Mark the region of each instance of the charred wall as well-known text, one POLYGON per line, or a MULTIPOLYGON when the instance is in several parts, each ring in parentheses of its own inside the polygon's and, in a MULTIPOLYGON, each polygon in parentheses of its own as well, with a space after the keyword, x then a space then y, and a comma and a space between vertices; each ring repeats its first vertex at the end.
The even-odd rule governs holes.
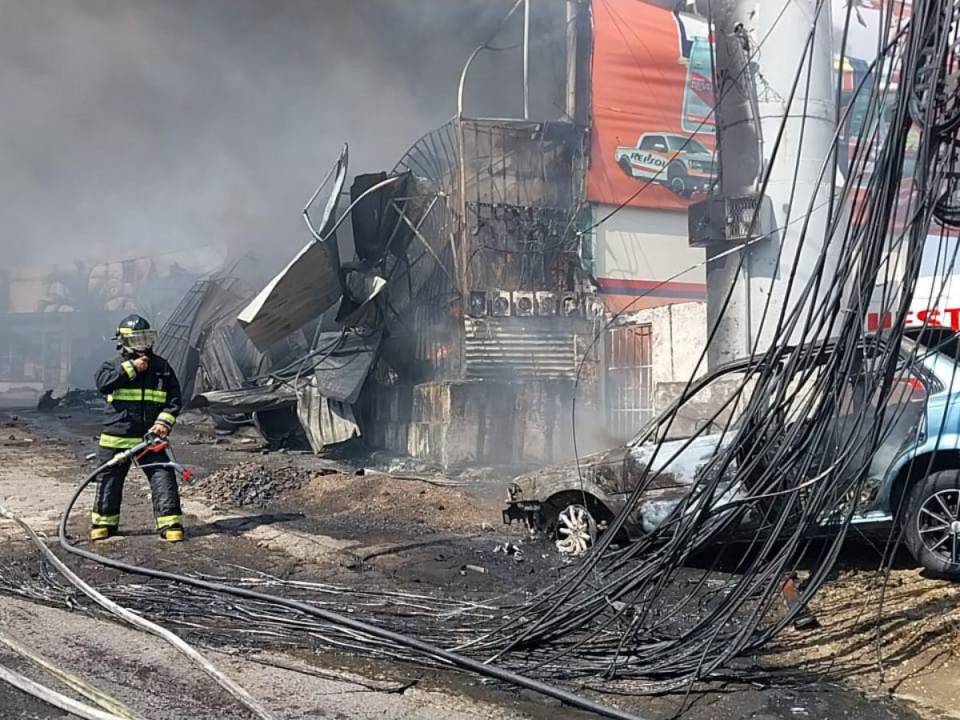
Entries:
MULTIPOLYGON (((393 254, 389 274, 391 307, 389 357, 403 379, 413 382, 487 376, 484 367, 502 368, 504 356, 545 352, 544 367, 557 365, 557 335, 565 336, 559 345, 572 348, 573 336, 582 330, 589 311, 581 291, 583 284, 575 228, 581 204, 585 132, 569 123, 541 123, 517 121, 464 120, 452 122, 421 138, 399 162, 394 171, 411 173, 404 213, 413 229, 404 252, 393 254), (524 346, 522 338, 534 338, 524 346)), ((562 363, 568 371, 574 354, 571 349, 562 363)))

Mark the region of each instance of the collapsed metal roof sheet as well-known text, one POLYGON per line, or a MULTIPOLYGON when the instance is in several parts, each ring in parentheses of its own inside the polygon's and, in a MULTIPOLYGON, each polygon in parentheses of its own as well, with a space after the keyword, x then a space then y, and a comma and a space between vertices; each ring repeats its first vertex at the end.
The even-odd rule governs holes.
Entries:
POLYGON ((321 334, 316 347, 326 349, 322 351, 322 359, 313 366, 313 373, 319 394, 334 401, 352 404, 356 402, 363 384, 371 368, 381 341, 382 333, 378 331, 363 333, 355 332, 330 332, 321 334))
POLYGON ((386 252, 391 250, 398 255, 412 239, 412 233, 409 227, 401 221, 400 213, 405 205, 412 172, 389 175, 385 172, 368 173, 356 176, 350 190, 351 201, 357 204, 351 218, 355 250, 361 260, 372 265, 379 263, 386 252), (397 182, 385 186, 384 181, 398 174, 397 182))
POLYGON ((279 274, 275 276, 239 314, 238 321, 252 341, 262 350, 320 315, 335 304, 342 295, 340 276, 340 261, 335 230, 337 204, 346 176, 348 155, 345 145, 331 173, 311 199, 303 213, 314 237, 279 274), (331 176, 333 182, 318 230, 310 223, 309 208, 331 176))
POLYGON ((295 374, 288 377, 285 382, 257 387, 214 390, 198 394, 192 407, 205 409, 211 412, 229 414, 270 410, 289 406, 298 402, 298 395, 310 387, 315 394, 337 403, 353 405, 357 400, 375 359, 382 337, 381 331, 365 332, 324 332, 318 336, 314 351, 303 358, 298 367, 294 365, 295 374))
POLYGON ((154 350, 171 364, 180 382, 183 396, 189 400, 196 390, 197 373, 205 337, 214 328, 233 322, 232 317, 250 297, 244 296, 236 278, 227 276, 207 278, 197 281, 180 302, 160 330, 154 350))
POLYGON ((287 385, 270 386, 208 391, 200 394, 193 400, 192 407, 198 409, 203 409, 215 414, 224 414, 228 415, 242 413, 259 412, 278 409, 291 406, 297 402, 297 396, 293 388, 287 385))

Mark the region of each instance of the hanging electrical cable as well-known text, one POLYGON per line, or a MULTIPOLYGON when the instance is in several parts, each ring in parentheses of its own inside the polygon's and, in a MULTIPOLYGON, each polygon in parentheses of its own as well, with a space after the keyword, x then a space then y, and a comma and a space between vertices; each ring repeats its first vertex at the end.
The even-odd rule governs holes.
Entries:
MULTIPOLYGON (((822 266, 801 289, 801 300, 774 318, 772 349, 759 357, 749 385, 741 385, 711 419, 724 425, 720 451, 705 464, 685 500, 655 532, 621 550, 611 549, 613 539, 648 488, 675 456, 659 460, 660 441, 625 507, 575 574, 514 612, 517 619, 495 627, 472 648, 486 648, 497 662, 515 661, 570 678, 593 674, 644 677, 653 689, 669 689, 709 675, 751 649, 761 646, 794 618, 827 578, 844 540, 856 505, 843 502, 862 488, 870 458, 894 428, 902 410, 890 393, 907 374, 914 348, 904 344, 901 330, 912 296, 936 199, 953 171, 952 100, 918 99, 910 82, 891 88, 891 77, 921 77, 929 85, 939 87, 943 66, 954 62, 956 7, 927 3, 897 35, 898 42, 886 48, 873 72, 868 117, 878 116, 882 100, 894 96, 891 125, 881 137, 880 122, 864 122, 849 176, 835 204, 826 241, 840 247, 839 273, 821 288, 822 266), (668 592, 689 560, 739 526, 758 527, 750 549, 733 574, 722 579, 723 590, 685 626, 673 625, 698 593, 679 599, 668 592), (772 612, 781 579, 795 570, 809 545, 810 529, 839 512, 842 521, 803 590, 801 602, 784 613, 772 612), (865 335, 866 315, 880 277, 886 275, 880 313, 892 313, 894 326, 880 338, 865 335), (912 128, 920 134, 919 159, 910 179, 911 194, 902 198, 907 133, 912 128), (844 428, 836 420, 852 391, 861 398, 844 428), (826 303, 802 310, 806 297, 826 297, 826 303), (733 502, 723 500, 731 484, 744 494, 733 502), (742 404, 737 423, 728 409, 742 404), (791 346, 784 341, 799 332, 800 340, 791 346), (922 109, 925 122, 917 129, 915 122, 922 109), (898 217, 909 218, 898 233, 898 217), (894 265, 903 274, 891 278, 894 265)), ((719 577, 712 565, 700 578, 698 588, 719 577)), ((666 431, 675 418, 665 418, 666 431)), ((812 208, 799 209, 808 218, 812 208)))
MULTIPOLYGON (((111 567, 189 586, 197 605, 227 596, 238 601, 223 616, 235 613, 287 638, 298 631, 328 646, 463 669, 556 697, 563 702, 611 717, 632 717, 552 685, 552 681, 579 681, 592 677, 636 679, 634 690, 660 692, 732 672, 738 659, 761 648, 796 619, 827 580, 849 535, 873 458, 904 421, 909 405, 899 392, 910 381, 923 346, 904 337, 903 328, 916 288, 931 227, 960 228, 960 167, 956 137, 960 116, 957 88, 960 2, 915 1, 910 19, 888 5, 877 43, 878 55, 854 90, 854 102, 839 115, 832 149, 820 167, 818 182, 832 188, 827 202, 788 203, 785 222, 823 248, 809 273, 799 273, 800 250, 778 256, 792 303, 764 304, 759 322, 770 349, 753 343, 746 373, 716 404, 706 424, 674 444, 665 441, 682 422, 680 407, 702 387, 691 377, 672 408, 630 444, 645 449, 645 463, 637 468, 625 506, 581 563, 561 573, 561 579, 532 597, 501 598, 484 606, 424 599, 395 626, 388 615, 369 623, 343 613, 329 597, 325 605, 273 595, 221 579, 191 577, 134 566, 72 546, 66 533, 70 510, 93 474, 78 488, 60 523, 60 543, 67 552, 111 567), (619 544, 620 531, 673 461, 709 431, 719 436, 716 452, 705 459, 686 495, 652 532, 628 544, 619 544), (841 128, 847 127, 854 103, 860 101, 858 127, 842 183, 838 179, 841 128), (781 584, 806 568, 798 602, 781 609, 781 584), (744 550, 731 567, 717 550, 733 537, 743 537, 744 550), (817 548, 815 564, 805 567, 816 531, 828 522, 832 535, 817 548), (810 216, 827 206, 826 236, 811 238, 810 216), (876 332, 866 330, 868 311, 891 319, 876 332)), ((274 374, 278 382, 295 382, 342 347, 343 334, 274 374)), ((741 274, 752 245, 759 240, 756 214, 745 242, 710 259, 735 261, 741 274)), ((817 28, 813 22, 786 106, 801 95, 817 28)), ((943 277, 955 272, 957 243, 950 252, 938 247, 936 268, 943 277)), ((787 120, 766 141, 775 157, 788 130, 787 120)), ((770 181, 771 161, 757 184, 762 195, 770 181)), ((594 345, 618 318, 614 315, 594 336, 594 345)), ((706 349, 695 366, 706 363, 706 349)))

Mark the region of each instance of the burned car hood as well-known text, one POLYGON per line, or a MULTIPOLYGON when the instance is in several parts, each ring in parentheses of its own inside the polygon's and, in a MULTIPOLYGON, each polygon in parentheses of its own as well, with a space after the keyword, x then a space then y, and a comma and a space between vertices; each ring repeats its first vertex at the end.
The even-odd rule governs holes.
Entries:
MULTIPOLYGON (((579 464, 572 462, 537 470, 517 477, 511 486, 509 500, 515 502, 545 502, 560 493, 583 490, 594 495, 616 513, 626 496, 642 482, 647 483, 640 501, 631 514, 630 523, 648 533, 659 525, 691 490, 705 465, 733 439, 734 432, 682 439, 632 446, 624 446, 582 457, 579 464)), ((723 493, 722 502, 729 501, 728 493, 723 493)))
POLYGON ((651 483, 651 488, 659 488, 688 486, 693 483, 700 469, 714 457, 720 448, 728 444, 733 438, 733 432, 725 435, 705 435, 691 439, 680 439, 639 445, 627 448, 627 473, 635 482, 641 480, 641 473, 649 467, 651 474, 656 475, 651 483))
POLYGON ((581 477, 585 486, 594 485, 605 494, 617 494, 625 492, 623 472, 624 461, 628 454, 628 448, 622 446, 614 449, 591 454, 581 457, 578 465, 575 461, 543 468, 521 475, 514 479, 513 484, 521 490, 523 499, 544 500, 556 493, 578 489, 581 477))
POLYGON ((729 432, 722 441, 720 435, 706 435, 691 440, 685 439, 666 441, 659 445, 653 444, 620 447, 587 455, 581 458, 579 464, 572 462, 547 467, 518 476, 512 483, 520 489, 523 499, 544 500, 559 492, 581 489, 581 479, 584 489, 592 488, 604 495, 618 495, 631 492, 643 476, 644 471, 649 465, 656 476, 650 482, 649 488, 651 492, 689 487, 693 483, 697 473, 716 453, 719 449, 733 438, 729 432))
MULTIPOLYGON (((664 522, 683 499, 688 496, 705 466, 734 439, 734 432, 721 435, 706 435, 695 438, 666 441, 659 445, 653 444, 642 445, 631 448, 626 465, 626 474, 633 478, 633 485, 643 480, 643 471, 649 467, 651 476, 647 478, 648 484, 634 513, 633 522, 641 527, 644 533, 651 532, 664 522)), ((735 488, 730 488, 714 499, 714 505, 723 505, 737 496, 735 488)), ((732 469, 725 473, 733 477, 732 469)))

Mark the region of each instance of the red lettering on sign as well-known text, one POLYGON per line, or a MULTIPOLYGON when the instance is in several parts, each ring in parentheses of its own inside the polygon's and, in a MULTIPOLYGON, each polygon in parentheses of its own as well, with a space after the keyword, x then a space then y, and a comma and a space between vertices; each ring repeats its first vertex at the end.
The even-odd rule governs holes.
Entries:
POLYGON ((925 323, 931 327, 939 327, 941 323, 935 318, 940 315, 940 311, 936 309, 929 309, 927 310, 921 310, 916 313, 918 322, 922 324, 925 323))
POLYGON ((960 308, 948 308, 945 312, 950 317, 949 324, 952 329, 960 331, 960 308))
MULTIPOLYGON (((929 327, 949 327, 956 331, 960 332, 960 307, 942 309, 930 308, 913 311, 907 311, 904 324, 910 326, 925 325, 929 327)), ((891 312, 886 312, 882 314, 875 312, 869 312, 866 317, 866 327, 868 332, 873 332, 883 329, 889 329, 893 327, 893 316, 891 312)))
MULTIPOLYGON (((876 331, 881 329, 880 315, 875 312, 867 314, 867 327, 868 331, 876 331)), ((892 327, 892 314, 888 312, 883 314, 883 329, 888 329, 892 327)))

